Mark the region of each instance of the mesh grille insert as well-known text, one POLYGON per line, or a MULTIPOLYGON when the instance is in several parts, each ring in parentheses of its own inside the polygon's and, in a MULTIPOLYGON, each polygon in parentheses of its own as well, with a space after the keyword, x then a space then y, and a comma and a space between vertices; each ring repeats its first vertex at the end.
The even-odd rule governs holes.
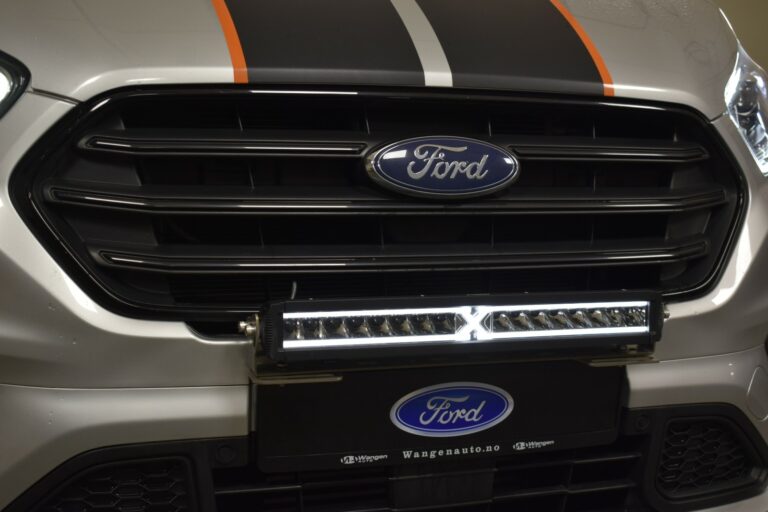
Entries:
POLYGON ((37 510, 41 512, 191 512, 198 510, 193 495, 194 482, 190 479, 189 465, 186 460, 177 458, 170 458, 96 466, 77 476, 55 493, 37 510))
POLYGON ((725 490, 730 490, 753 484, 760 479, 761 471, 754 449, 733 424, 723 419, 681 419, 671 421, 668 425, 663 444, 657 476, 657 485, 661 493, 668 498, 677 499, 710 494, 725 490))

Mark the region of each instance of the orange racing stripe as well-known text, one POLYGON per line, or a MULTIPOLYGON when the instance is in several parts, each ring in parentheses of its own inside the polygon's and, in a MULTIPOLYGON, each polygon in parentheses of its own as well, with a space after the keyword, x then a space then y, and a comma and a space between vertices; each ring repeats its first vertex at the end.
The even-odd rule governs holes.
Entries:
POLYGON ((559 11, 568 22, 577 34, 588 51, 598 71, 603 82, 604 96, 614 96, 615 93, 613 80, 601 55, 591 39, 579 22, 561 2, 560 0, 550 0, 553 6, 559 10, 559 11))
POLYGON ((229 10, 224 0, 211 0, 220 22, 228 48, 232 64, 235 83, 248 83, 248 78, 247 68, 241 43, 229 10))

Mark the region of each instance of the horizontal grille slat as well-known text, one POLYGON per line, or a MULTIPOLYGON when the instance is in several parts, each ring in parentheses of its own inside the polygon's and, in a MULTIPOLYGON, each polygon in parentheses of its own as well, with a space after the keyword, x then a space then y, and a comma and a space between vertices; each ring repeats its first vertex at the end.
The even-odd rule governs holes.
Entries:
MULTIPOLYGON (((642 456, 641 451, 613 452, 609 452, 576 457, 569 461, 572 465, 586 465, 639 460, 642 456)), ((515 462, 514 468, 520 470, 551 467, 562 463, 557 460, 545 459, 534 459, 527 462, 515 462)), ((506 466, 501 462, 498 467, 503 471, 506 466)))
POLYGON ((290 90, 200 89, 125 90, 95 100, 67 117, 35 151, 46 156, 13 174, 14 200, 40 236, 83 288, 108 308, 130 316, 222 322, 276 300, 319 299, 639 290, 679 297, 704 291, 717 275, 744 204, 740 173, 705 118, 679 107, 584 98, 402 89, 360 89, 351 94, 292 94, 290 90), (460 200, 417 199, 382 188, 367 175, 366 159, 385 144, 422 136, 459 136, 487 142, 514 153, 520 161, 519 177, 507 188, 483 197, 460 200))
MULTIPOLYGON (((106 132, 86 135, 79 143, 81 150, 115 154, 153 156, 202 155, 225 156, 272 156, 357 157, 367 149, 376 147, 398 138, 398 134, 360 137, 353 134, 312 134, 291 132, 281 133, 279 139, 267 132, 221 131, 208 134, 188 131, 162 132, 131 130, 128 135, 121 131, 106 132)), ((691 162, 709 158, 707 150, 699 144, 659 140, 639 141, 605 138, 543 137, 480 137, 476 138, 501 146, 505 146, 523 160, 586 160, 660 162, 691 162)))
POLYGON ((299 246, 288 252, 250 250, 246 256, 241 249, 231 248, 228 254, 206 255, 205 248, 170 248, 164 252, 144 253, 126 253, 94 248, 94 257, 99 264, 143 271, 182 273, 293 273, 347 271, 405 271, 458 270, 482 267, 489 269, 503 269, 561 267, 625 265, 648 265, 700 257, 707 254, 708 244, 705 239, 694 239, 687 242, 671 243, 661 246, 649 245, 640 249, 625 243, 604 244, 600 247, 584 248, 580 250, 576 247, 566 248, 551 245, 548 249, 532 246, 526 248, 498 247, 492 250, 481 248, 465 248, 471 252, 459 252, 450 246, 442 248, 412 247, 412 256, 352 248, 343 248, 344 256, 331 254, 343 251, 314 246, 299 246))
POLYGON ((301 491, 301 485, 286 485, 282 486, 276 485, 271 486, 263 485, 258 486, 240 485, 230 485, 218 488, 214 491, 216 496, 225 496, 251 494, 264 494, 291 491, 301 491))
POLYGON ((638 483, 641 477, 643 458, 638 450, 645 437, 621 437, 614 444, 606 447, 584 448, 547 453, 541 452, 484 460, 468 460, 452 463, 436 463, 417 466, 372 467, 355 469, 289 473, 262 473, 253 466, 243 470, 219 470, 214 472, 214 490, 219 512, 250 510, 305 512, 313 511, 410 510, 438 511, 453 509, 481 512, 515 510, 605 512, 619 510, 645 510, 639 501, 638 483), (488 487, 477 493, 460 495, 452 500, 444 499, 444 494, 435 492, 447 485, 468 486, 479 481, 488 483, 488 487))
POLYGON ((583 139, 563 141, 555 139, 539 139, 535 141, 521 138, 507 142, 509 149, 514 151, 522 160, 584 160, 588 161, 599 160, 608 161, 673 162, 690 162, 702 160, 709 157, 707 150, 700 145, 673 142, 653 141, 643 144, 636 141, 583 139))
POLYGON ((147 213, 166 214, 184 213, 201 215, 224 213, 243 215, 272 213, 281 215, 304 214, 309 210, 314 214, 332 215, 367 214, 375 215, 402 214, 434 214, 447 215, 477 213, 519 214, 526 213, 556 213, 567 211, 576 214, 657 212, 668 213, 720 206, 727 201, 725 190, 721 187, 700 187, 667 191, 649 190, 606 190, 599 193, 528 189, 523 194, 512 191, 494 199, 466 204, 412 203, 395 202, 363 190, 333 189, 321 194, 316 189, 304 191, 294 189, 291 197, 279 189, 272 191, 262 189, 246 196, 241 193, 228 195, 222 191, 217 194, 193 196, 200 191, 154 187, 83 187, 76 184, 57 183, 50 186, 48 199, 55 202, 99 208, 121 209, 147 213))
POLYGON ((536 488, 510 492, 494 496, 494 501, 498 501, 502 502, 522 498, 526 498, 550 496, 564 496, 596 493, 619 490, 628 490, 637 487, 635 483, 629 480, 618 480, 614 481, 597 482, 588 484, 575 485, 570 488, 563 486, 536 488))
POLYGON ((139 132, 126 136, 110 134, 97 134, 85 137, 80 144, 81 149, 106 153, 169 156, 185 154, 223 156, 249 156, 253 155, 323 157, 327 156, 340 157, 357 157, 369 146, 364 142, 352 142, 346 141, 270 139, 262 137, 249 136, 240 132, 234 132, 229 135, 223 134, 207 137, 199 135, 144 133, 139 132))

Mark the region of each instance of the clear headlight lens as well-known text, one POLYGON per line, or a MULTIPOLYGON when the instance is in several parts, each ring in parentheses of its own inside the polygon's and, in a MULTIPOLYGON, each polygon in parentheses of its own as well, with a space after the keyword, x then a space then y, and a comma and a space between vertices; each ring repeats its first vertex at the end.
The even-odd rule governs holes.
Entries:
POLYGON ((20 62, 4 53, 0 52, 0 119, 23 91, 29 80, 29 75, 28 71, 20 62))
POLYGON ((725 98, 728 113, 740 132, 751 151, 763 174, 768 176, 768 133, 766 129, 768 125, 768 91, 766 87, 767 78, 764 70, 749 57, 744 50, 740 49, 735 69, 726 87, 725 98))
POLYGON ((5 73, 1 68, 0 71, 0 103, 4 101, 8 97, 10 93, 12 84, 10 76, 5 73))

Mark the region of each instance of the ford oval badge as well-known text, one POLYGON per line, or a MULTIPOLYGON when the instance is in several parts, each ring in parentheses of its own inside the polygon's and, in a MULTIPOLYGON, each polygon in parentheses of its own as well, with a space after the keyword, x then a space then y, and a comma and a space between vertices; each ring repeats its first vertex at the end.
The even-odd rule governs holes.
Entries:
POLYGON ((412 434, 429 437, 453 437, 471 434, 491 428, 506 419, 513 410, 514 402, 511 396, 503 389, 486 384, 469 382, 456 382, 427 387, 415 391, 403 397, 395 403, 390 412, 391 420, 397 428, 412 434))
POLYGON ((513 154, 501 148, 485 142, 467 138, 447 136, 406 139, 386 146, 368 156, 366 168, 372 179, 381 185, 408 195, 438 198, 463 198, 487 194, 497 191, 511 184, 518 176, 519 162, 513 154))

